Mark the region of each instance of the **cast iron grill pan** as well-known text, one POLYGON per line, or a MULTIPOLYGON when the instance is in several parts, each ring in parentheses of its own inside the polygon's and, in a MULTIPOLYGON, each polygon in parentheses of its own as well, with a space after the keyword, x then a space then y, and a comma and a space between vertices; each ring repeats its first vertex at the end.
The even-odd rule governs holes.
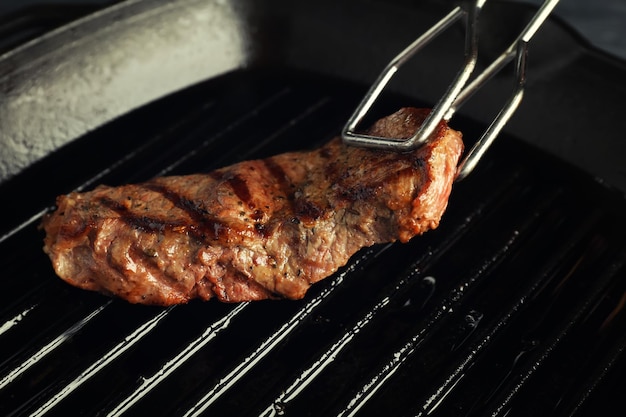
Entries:
MULTIPOLYGON (((37 228, 42 213, 52 207, 56 195, 101 184, 113 185, 145 180, 157 175, 205 172, 236 161, 317 146, 336 135, 365 90, 364 86, 301 72, 242 70, 199 84, 126 115, 55 152, 0 186, 5 201, 0 260, 3 288, 0 297, 0 416, 48 415, 287 415, 298 416, 347 415, 441 416, 526 415, 576 416, 601 415, 624 408, 626 263, 626 205, 622 195, 599 184, 581 172, 510 137, 502 136, 472 176, 456 185, 440 227, 406 244, 379 245, 359 251, 341 271, 313 287, 303 300, 226 304, 210 301, 165 308, 135 305, 71 287, 56 277, 42 247, 43 233, 37 228)), ((468 146, 483 126, 459 118, 452 126, 464 132, 468 146)), ((381 115, 403 105, 421 104, 393 96, 379 109, 381 115)))

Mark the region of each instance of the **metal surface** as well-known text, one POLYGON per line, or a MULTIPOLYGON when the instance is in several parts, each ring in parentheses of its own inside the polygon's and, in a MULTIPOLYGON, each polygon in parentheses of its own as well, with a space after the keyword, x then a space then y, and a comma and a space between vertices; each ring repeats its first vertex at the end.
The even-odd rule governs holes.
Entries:
POLYGON ((408 151, 424 145, 446 114, 469 79, 476 65, 478 52, 477 33, 477 23, 479 14, 484 2, 479 0, 468 6, 468 10, 458 6, 393 59, 374 82, 352 115, 348 120, 342 132, 342 137, 345 142, 353 145, 399 151, 408 151), (387 138, 359 133, 357 129, 391 78, 407 60, 462 17, 465 17, 465 23, 466 27, 464 61, 463 66, 417 132, 411 137, 407 139, 399 138, 387 138))
POLYGON ((84 5, 79 5, 59 7, 42 5, 36 5, 20 10, 5 14, 0 13, 0 55, 1 55, 29 41, 35 39, 52 30, 86 15, 94 12, 99 9, 92 5, 86 4, 84 5))
POLYGON ((174 3, 160 0, 131 0, 99 11, 43 35, 0 56, 0 180, 5 180, 48 153, 124 113, 181 88, 243 66, 248 60, 247 31, 241 27, 241 18, 231 2, 187 0, 174 3))
MULTIPOLYGON (((622 370, 626 367, 623 300, 626 289, 626 201, 580 172, 507 136, 493 145, 493 158, 486 159, 470 177, 456 185, 441 227, 405 244, 378 245, 360 252, 336 274, 314 286, 302 301, 275 301, 233 304, 195 302, 170 308, 138 306, 74 288, 55 277, 49 261, 41 249, 40 210, 50 205, 54 195, 95 186, 139 181, 159 175, 205 172, 233 162, 318 145, 337 134, 365 88, 338 80, 293 71, 271 72, 239 71, 196 86, 127 115, 95 131, 34 166, 28 176, 20 175, 16 188, 43 190, 15 203, 18 214, 6 219, 5 226, 17 228, 0 241, 4 288, 0 296, 0 415, 379 415, 384 412, 400 415, 595 415, 599 411, 623 406, 623 396, 613 395, 625 388, 622 370)), ((459 117, 457 126, 470 136, 485 127, 459 117)), ((404 97, 382 103, 395 109, 404 97)), ((4 185, 0 190, 5 196, 13 190, 4 185)))
MULTIPOLYGON (((480 138, 464 157, 459 165, 456 180, 464 179, 474 168, 521 103, 526 82, 528 44, 557 4, 558 0, 546 0, 514 42, 466 87, 477 62, 478 50, 478 16, 485 1, 472 2, 467 12, 459 5, 445 17, 410 45, 391 61, 376 80, 345 125, 341 135, 345 142, 352 145, 399 151, 406 151, 418 148, 427 142, 438 124, 443 120, 449 121, 463 104, 508 63, 515 58, 515 87, 512 95, 480 138), (447 29, 462 16, 466 16, 465 29, 465 61, 463 67, 418 131, 411 138, 387 138, 359 133, 357 129, 380 95, 391 78, 405 62, 442 32, 447 29)), ((488 37, 488 33, 481 34, 488 37)))
MULTIPOLYGON (((623 102, 619 81, 624 78, 624 66, 573 41, 552 24, 542 27, 556 43, 541 42, 529 71, 529 106, 523 106, 470 177, 456 184, 440 227, 406 244, 379 245, 359 252, 340 272, 315 285, 304 300, 232 304, 194 302, 171 308, 137 306, 71 287, 56 277, 42 248, 41 215, 53 205, 55 196, 71 191, 141 181, 160 175, 206 172, 236 161, 316 146, 336 135, 366 90, 376 65, 362 65, 377 55, 370 48, 379 37, 376 22, 390 22, 399 28, 433 24, 415 18, 413 7, 387 1, 366 3, 277 2, 277 9, 239 9, 256 34, 250 67, 211 78, 123 114, 35 160, 0 186, 5 202, 0 231, 0 266, 3 290, 0 294, 0 416, 137 415, 426 415, 505 416, 524 415, 579 416, 608 415, 625 407, 626 326, 626 201, 624 194, 568 163, 527 144, 575 137, 583 141, 589 156, 620 134, 623 120, 609 113, 623 102), (577 82, 576 101, 571 101, 571 82, 577 82), (354 60, 342 61, 345 51, 353 51, 354 60), (589 137, 606 138, 589 147, 589 137), (344 16, 358 14, 351 27, 344 16)), ((421 66, 403 84, 415 89, 414 79, 424 81, 417 92, 401 89, 407 96, 388 95, 380 101, 382 115, 405 105, 432 104, 428 85, 450 79, 421 66)), ((459 111, 452 126, 464 133, 467 147, 485 130, 486 123, 459 111)), ((379 48, 406 45, 415 33, 397 33, 381 27, 390 36, 379 48)), ((429 59, 448 60, 448 48, 423 51, 429 59)), ((482 22, 494 24, 485 8, 482 22)), ((457 44, 454 32, 442 41, 457 44)), ((432 16, 426 6, 417 15, 432 16)), ((502 86, 495 76, 495 91, 502 86)))

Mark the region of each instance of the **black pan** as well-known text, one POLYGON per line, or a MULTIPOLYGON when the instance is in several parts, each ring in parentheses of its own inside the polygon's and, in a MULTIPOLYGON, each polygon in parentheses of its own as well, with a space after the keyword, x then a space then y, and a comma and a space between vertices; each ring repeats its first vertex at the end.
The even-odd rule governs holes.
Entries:
MULTIPOLYGON (((139 306, 72 288, 56 278, 42 248, 42 233, 37 227, 42 214, 53 206, 56 195, 105 183, 113 185, 143 180, 157 175, 202 172, 240 160, 314 146, 337 134, 375 76, 390 58, 446 11, 440 4, 400 2, 271 2, 261 7, 251 2, 127 2, 84 19, 2 57, 0 80, 4 176, 0 188, 5 204, 0 243, 4 287, 0 297, 0 415, 366 415, 604 415, 623 406, 625 359, 626 223, 623 178, 620 103, 624 63, 591 49, 560 23, 552 19, 535 38, 531 54, 529 88, 521 109, 475 172, 455 188, 440 228, 406 244, 377 246, 360 251, 345 268, 314 287, 304 300, 232 304, 194 302, 168 309, 139 306)), ((463 30, 457 27, 402 71, 378 110, 381 115, 402 105, 432 105, 460 64, 463 30)), ((463 132, 469 146, 507 94, 511 76, 501 75, 451 122, 463 132)), ((482 20, 492 35, 482 45, 484 64, 511 37, 532 8, 494 2, 482 20)))

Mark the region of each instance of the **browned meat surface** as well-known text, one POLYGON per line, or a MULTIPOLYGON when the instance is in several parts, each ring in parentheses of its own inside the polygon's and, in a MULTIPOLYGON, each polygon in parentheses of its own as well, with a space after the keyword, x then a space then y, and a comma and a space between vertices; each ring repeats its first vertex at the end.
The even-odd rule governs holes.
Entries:
MULTIPOLYGON (((301 299, 312 284, 332 274, 362 247, 398 240, 402 242, 437 226, 446 207, 456 168, 463 146, 460 133, 441 123, 433 141, 417 151, 404 154, 346 146, 338 137, 316 150, 281 154, 262 160, 245 161, 205 174, 156 178, 145 183, 115 187, 100 186, 92 191, 57 197, 57 210, 46 216, 42 225, 46 233, 44 249, 51 259, 56 273, 67 282, 78 287, 120 297, 132 303, 167 305, 186 302, 192 298, 209 299, 214 297, 230 302, 271 298, 301 299)), ((380 120, 370 129, 370 133, 383 136, 408 137, 414 133, 429 111, 407 108, 380 120)))

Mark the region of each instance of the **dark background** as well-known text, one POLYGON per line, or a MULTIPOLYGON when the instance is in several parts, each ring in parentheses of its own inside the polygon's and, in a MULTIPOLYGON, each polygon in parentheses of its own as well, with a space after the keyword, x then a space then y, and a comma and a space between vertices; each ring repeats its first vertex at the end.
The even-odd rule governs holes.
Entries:
MULTIPOLYGON (((594 45, 603 50, 619 57, 626 58, 626 2, 622 0, 561 0, 554 13, 570 24, 594 45)), ((44 4, 48 5, 61 4, 104 6, 118 2, 120 0, 1 0, 0 5, 0 15, 5 15, 26 7, 44 4)), ((541 4, 543 0, 526 0, 525 3, 541 4)))

